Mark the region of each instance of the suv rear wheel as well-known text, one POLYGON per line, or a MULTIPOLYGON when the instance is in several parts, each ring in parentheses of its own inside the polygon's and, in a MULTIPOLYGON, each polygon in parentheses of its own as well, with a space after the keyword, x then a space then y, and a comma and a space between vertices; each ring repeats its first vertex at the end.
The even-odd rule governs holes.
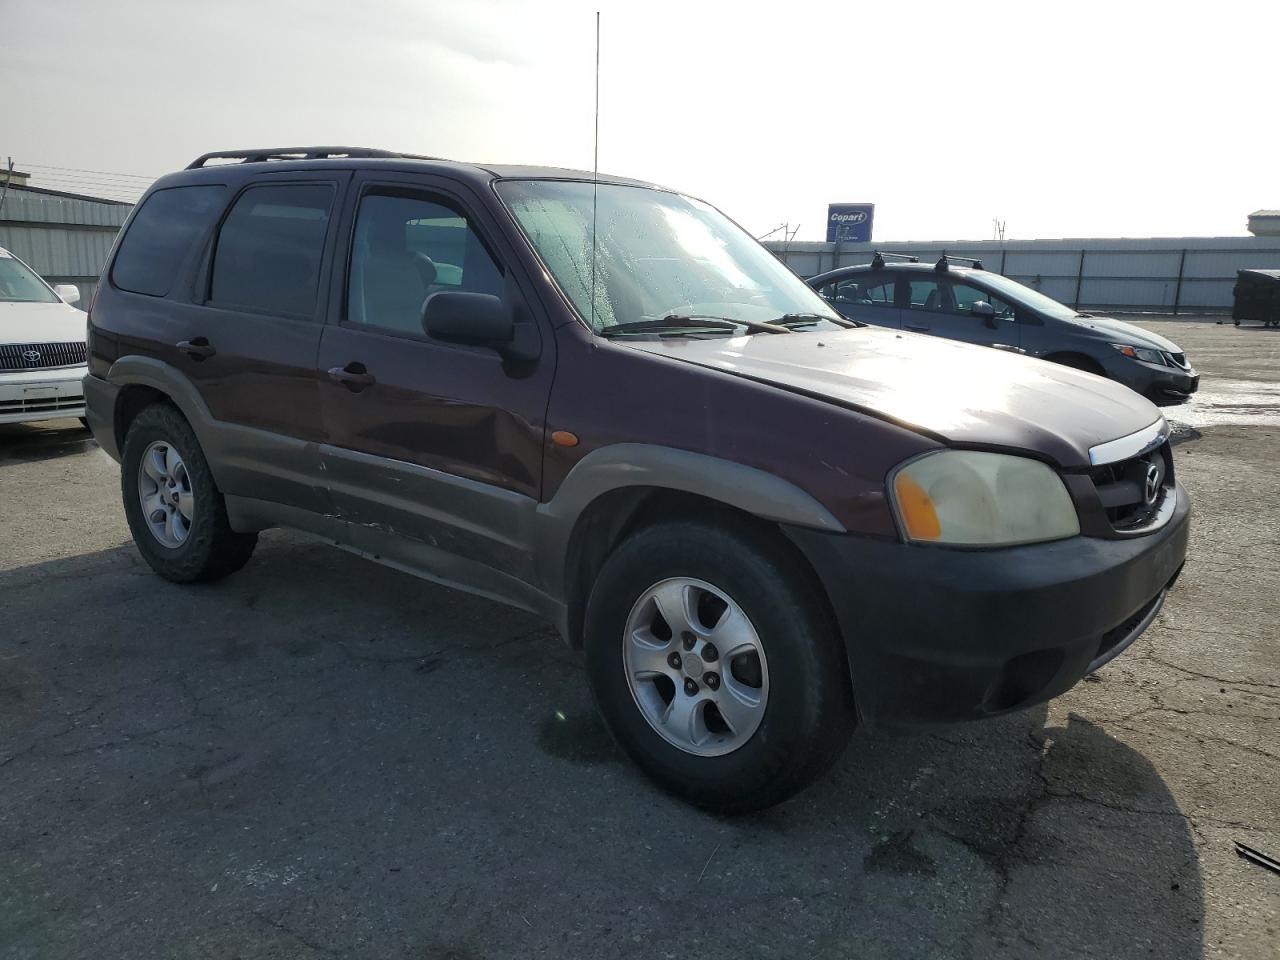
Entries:
POLYGON ((151 568, 163 578, 182 583, 219 579, 241 568, 251 557, 258 535, 233 532, 227 519, 224 498, 217 488, 204 455, 189 423, 174 406, 158 402, 141 410, 129 426, 123 449, 121 479, 125 512, 135 544, 151 568))
POLYGON ((827 768, 845 745, 855 717, 844 652, 822 597, 788 562, 781 548, 751 530, 684 523, 650 526, 628 539, 606 560, 591 594, 585 622, 587 665, 598 704, 616 738, 647 774, 669 790, 699 805, 722 812, 744 812, 774 805, 800 790, 827 768))

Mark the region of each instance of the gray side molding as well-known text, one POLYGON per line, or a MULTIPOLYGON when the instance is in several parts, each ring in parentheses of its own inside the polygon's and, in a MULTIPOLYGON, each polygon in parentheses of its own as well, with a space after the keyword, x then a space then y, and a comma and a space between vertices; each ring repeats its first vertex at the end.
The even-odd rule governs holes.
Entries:
POLYGON ((132 355, 119 358, 111 365, 106 378, 111 383, 121 386, 133 384, 151 387, 164 393, 173 400, 204 443, 202 432, 213 420, 208 408, 196 387, 187 377, 168 364, 154 358, 132 355))
POLYGON ((565 596, 564 571, 566 552, 576 522, 589 505, 600 496, 620 488, 646 486, 686 492, 712 499, 765 519, 835 533, 847 532, 838 519, 811 495, 790 482, 762 470, 712 456, 679 449, 650 444, 624 443, 600 448, 587 455, 571 470, 552 499, 538 506, 535 545, 538 567, 545 577, 548 593, 559 598, 565 596))

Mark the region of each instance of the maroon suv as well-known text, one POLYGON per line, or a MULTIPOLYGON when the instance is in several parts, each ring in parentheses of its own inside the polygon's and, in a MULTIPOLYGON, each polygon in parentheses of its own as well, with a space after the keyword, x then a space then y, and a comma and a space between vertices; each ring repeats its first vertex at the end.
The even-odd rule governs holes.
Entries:
POLYGON ((139 551, 159 575, 183 583, 225 576, 247 563, 260 530, 279 525, 309 532, 373 560, 539 613, 584 651, 599 706, 619 741, 651 776, 696 804, 743 811, 784 800, 836 758, 855 722, 923 723, 993 716, 1052 698, 1125 649, 1156 616, 1185 559, 1190 504, 1175 479, 1166 423, 1152 404, 1123 386, 1060 365, 847 321, 718 210, 688 196, 634 181, 544 168, 471 165, 344 147, 211 154, 154 184, 125 226, 91 308, 87 413, 100 445, 122 463, 123 505, 139 551))

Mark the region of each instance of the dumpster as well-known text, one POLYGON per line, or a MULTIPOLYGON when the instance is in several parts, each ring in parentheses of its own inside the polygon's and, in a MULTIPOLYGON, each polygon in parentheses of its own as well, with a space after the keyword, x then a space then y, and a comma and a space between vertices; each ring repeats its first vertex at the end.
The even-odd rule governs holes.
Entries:
POLYGON ((1280 327, 1280 270, 1260 269, 1238 269, 1237 283, 1235 284, 1232 317, 1235 325, 1239 326, 1242 320, 1262 323, 1266 327, 1280 327))

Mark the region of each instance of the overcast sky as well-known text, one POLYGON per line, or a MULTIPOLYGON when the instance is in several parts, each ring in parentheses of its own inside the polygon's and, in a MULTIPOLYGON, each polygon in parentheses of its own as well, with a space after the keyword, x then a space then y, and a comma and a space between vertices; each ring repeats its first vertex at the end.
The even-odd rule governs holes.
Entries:
POLYGON ((45 183, 88 191, 137 183, 51 167, 153 176, 184 165, 203 151, 233 147, 332 143, 377 146, 468 160, 591 166, 594 10, 602 10, 600 169, 659 182, 708 199, 759 235, 788 220, 804 239, 822 239, 828 202, 875 202, 877 239, 990 239, 993 217, 1005 218, 1009 237, 1240 235, 1250 210, 1280 206, 1274 39, 1280 30, 1280 2, 1125 2, 788 2, 429 0, 113 0, 0 0, 0 160, 12 154, 19 169, 43 170, 45 183))

